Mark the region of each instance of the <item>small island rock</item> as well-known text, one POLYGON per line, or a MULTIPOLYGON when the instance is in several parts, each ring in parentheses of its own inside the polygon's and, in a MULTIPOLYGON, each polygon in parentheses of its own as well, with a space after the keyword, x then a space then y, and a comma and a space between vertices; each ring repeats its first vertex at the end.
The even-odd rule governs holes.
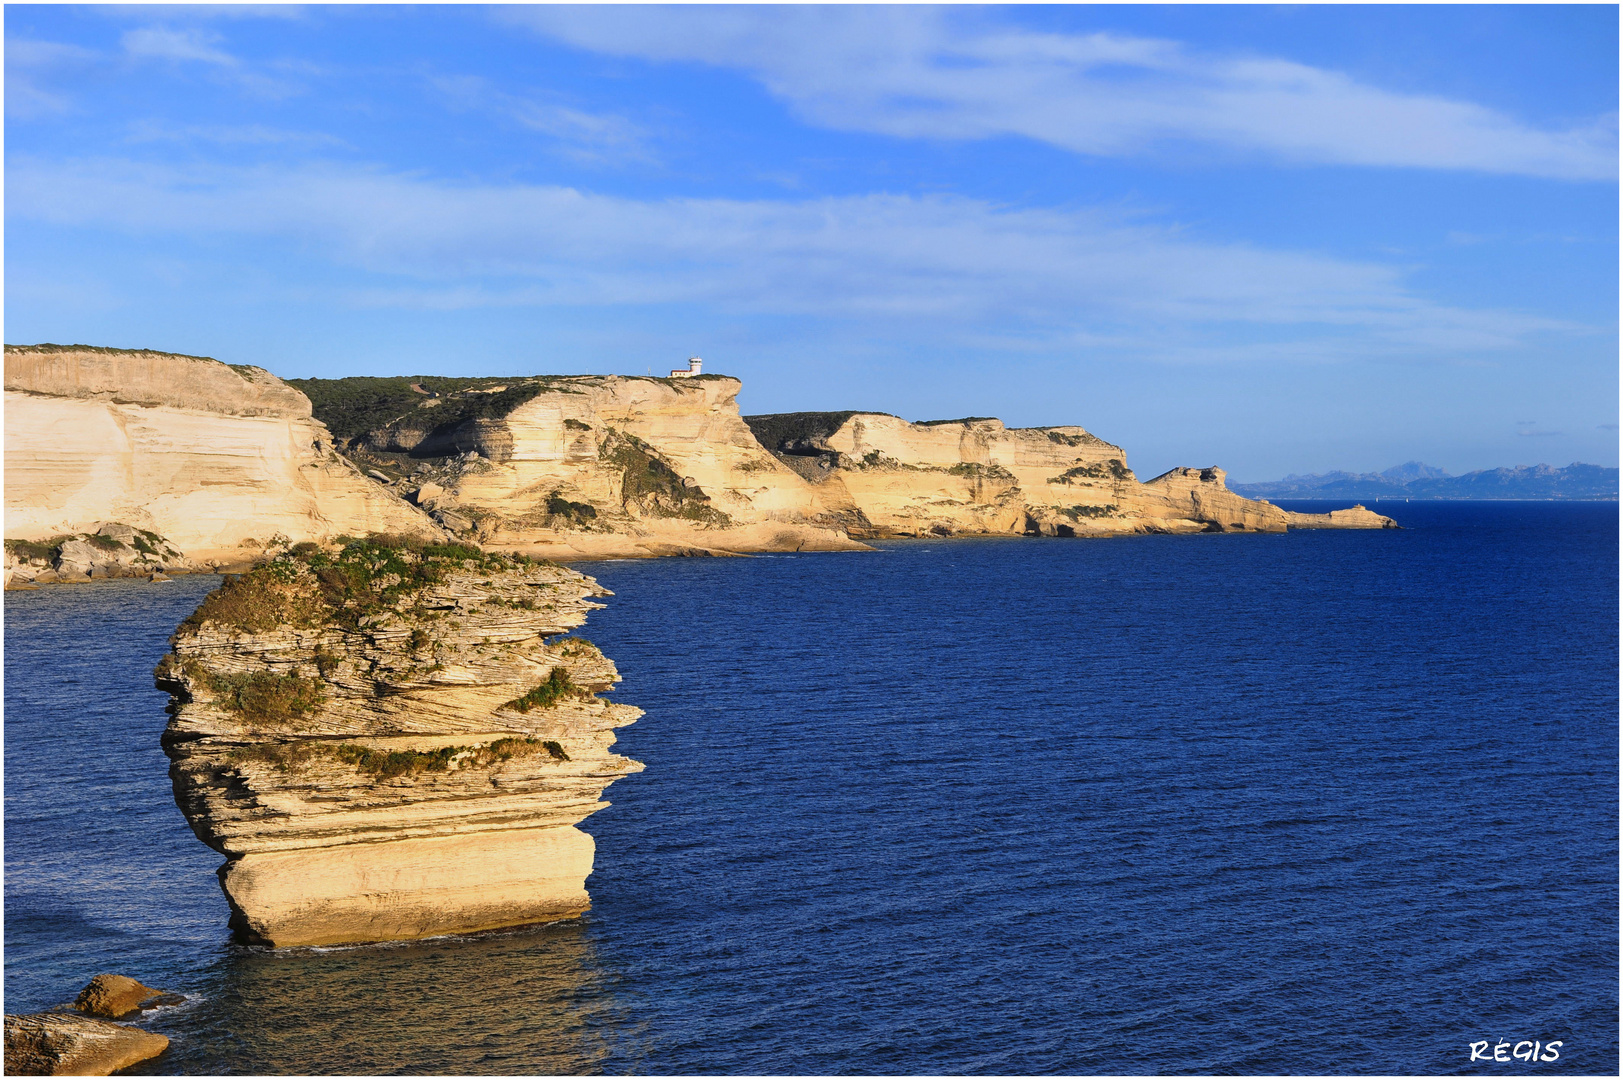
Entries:
POLYGON ((219 877, 231 907, 231 927, 254 945, 310 946, 417 938, 555 921, 586 912, 595 842, 575 825, 604 806, 602 790, 643 765, 611 752, 615 729, 635 721, 642 710, 600 698, 620 679, 613 663, 588 641, 569 635, 608 592, 575 570, 460 546, 375 537, 325 551, 313 543, 297 545, 249 573, 228 579, 179 627, 153 676, 172 696, 172 719, 163 737, 177 801, 197 836, 228 859, 219 877))

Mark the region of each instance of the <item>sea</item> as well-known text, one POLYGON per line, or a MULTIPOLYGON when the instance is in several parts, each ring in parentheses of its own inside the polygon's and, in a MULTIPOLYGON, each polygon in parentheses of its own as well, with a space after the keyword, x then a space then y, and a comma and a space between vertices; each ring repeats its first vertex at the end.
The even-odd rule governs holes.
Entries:
POLYGON ((647 710, 616 747, 648 767, 607 790, 612 805, 583 823, 598 845, 587 916, 539 928, 375 946, 267 950, 232 943, 213 852, 195 839, 174 804, 159 738, 168 717, 150 674, 171 631, 218 579, 48 587, 4 596, 4 1007, 10 1014, 63 1006, 97 972, 122 973, 188 998, 142 1021, 172 1039, 167 1052, 134 1072, 197 1074, 1617 1074, 1619 1067, 1619 547, 1617 503, 1414 503, 1380 504, 1403 529, 1107 539, 965 539, 880 542, 875 552, 579 563, 616 594, 583 628, 624 674, 614 697, 647 710))

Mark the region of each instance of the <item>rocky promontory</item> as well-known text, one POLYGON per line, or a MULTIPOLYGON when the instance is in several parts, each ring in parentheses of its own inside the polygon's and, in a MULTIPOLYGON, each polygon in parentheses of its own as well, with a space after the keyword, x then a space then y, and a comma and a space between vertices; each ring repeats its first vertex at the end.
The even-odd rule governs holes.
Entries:
POLYGON ((173 698, 164 740, 177 801, 198 837, 227 858, 220 874, 235 929, 249 941, 277 945, 314 945, 410 938, 558 920, 585 912, 594 841, 575 825, 600 808, 603 788, 642 765, 611 752, 615 728, 635 721, 641 711, 600 698, 619 678, 613 663, 585 639, 569 636, 605 592, 588 577, 560 567, 453 544, 429 544, 388 537, 353 541, 338 549, 296 544, 248 574, 229 577, 176 632, 154 678, 173 698))
POLYGON ((6 347, 6 581, 72 581, 123 573, 126 568, 82 546, 103 547, 109 525, 166 546, 173 565, 229 571, 258 560, 279 540, 318 542, 387 531, 557 559, 863 549, 866 540, 889 537, 999 535, 1081 537, 1155 533, 1282 531, 1291 528, 1383 528, 1395 523, 1360 508, 1315 515, 1294 514, 1229 491, 1221 468, 1179 468, 1141 483, 1122 448, 1077 425, 1011 429, 993 417, 913 422, 875 411, 741 416, 738 379, 712 374, 664 378, 628 376, 408 377, 281 380, 263 369, 155 352, 41 345, 6 347))
POLYGON ((557 558, 833 549, 891 536, 1012 535, 1076 537, 1132 534, 1391 527, 1391 520, 1365 511, 1303 516, 1233 494, 1219 468, 1177 469, 1142 483, 1128 466, 1126 452, 1077 425, 1014 429, 991 417, 915 423, 871 411, 742 416, 737 406, 741 382, 719 374, 694 377, 540 376, 507 379, 369 378, 296 380, 345 452, 375 480, 427 510, 443 524, 489 545, 557 558))
POLYGON ((1178 468, 1141 483, 1128 465, 1125 451, 1076 425, 1010 429, 996 418, 976 417, 919 423, 884 414, 854 412, 771 415, 746 418, 751 427, 776 456, 809 480, 824 515, 844 522, 852 535, 866 537, 1018 534, 1069 537, 1141 533, 1282 532, 1289 528, 1383 528, 1396 523, 1359 507, 1335 514, 1301 515, 1231 493, 1221 468, 1178 468))

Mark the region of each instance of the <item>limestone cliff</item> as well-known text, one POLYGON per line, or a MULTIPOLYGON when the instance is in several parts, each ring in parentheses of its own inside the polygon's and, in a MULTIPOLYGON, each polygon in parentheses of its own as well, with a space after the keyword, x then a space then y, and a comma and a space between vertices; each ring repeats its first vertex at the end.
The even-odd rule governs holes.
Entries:
POLYGON ((1290 527, 1384 527, 1390 520, 1362 511, 1298 516, 1228 492, 1220 469, 1174 470, 1145 484, 1136 480, 1121 449, 1076 426, 1012 430, 991 417, 918 424, 874 412, 740 417, 737 379, 714 375, 683 379, 576 376, 503 380, 357 379, 300 382, 368 473, 415 499, 446 523, 491 545, 559 557, 836 548, 856 539, 890 536, 1004 534, 1079 536, 1143 532, 1280 531, 1290 527))
POLYGON ((452 528, 466 531, 488 546, 521 549, 561 559, 586 555, 720 553, 767 550, 833 550, 859 548, 822 509, 810 484, 761 446, 739 414, 737 379, 711 375, 681 379, 608 376, 540 377, 507 380, 389 379, 304 380, 299 383, 347 440, 346 453, 452 528), (398 415, 374 427, 373 403, 392 390, 398 415), (344 423, 357 397, 365 404, 360 424, 344 423))
POLYGON ((7 582, 95 577, 95 562, 62 560, 66 547, 111 524, 162 537, 179 559, 226 569, 255 558, 273 537, 316 541, 381 532, 470 539, 489 547, 555 558, 854 549, 873 536, 998 534, 1097 536, 1139 532, 1276 531, 1291 527, 1379 528, 1393 523, 1361 509, 1298 516, 1227 491, 1221 469, 1176 470, 1140 484, 1121 449, 1076 426, 1012 429, 989 417, 914 424, 885 414, 854 412, 741 417, 738 380, 717 375, 664 379, 614 376, 436 377, 281 380, 258 368, 233 367, 211 359, 73 346, 6 347, 6 538, 57 551, 7 551, 7 582))
POLYGON ((443 531, 417 509, 375 484, 333 451, 332 440, 303 395, 262 369, 156 352, 41 345, 5 347, 5 538, 38 541, 95 532, 103 523, 115 522, 160 535, 194 562, 238 562, 278 534, 296 540, 324 540, 338 535, 390 531, 438 537, 443 531))
POLYGON ((1288 528, 1382 528, 1395 523, 1360 508, 1324 516, 1296 514, 1229 492, 1221 469, 1176 469, 1140 484, 1121 449, 1074 425, 1010 430, 994 417, 912 423, 884 413, 835 413, 749 417, 750 424, 787 463, 812 480, 817 503, 825 519, 846 521, 853 536, 991 534, 1074 536, 1221 531, 1283 531, 1288 528))
POLYGON ((422 547, 366 540, 333 552, 303 543, 212 593, 177 632, 154 678, 172 697, 172 719, 164 736, 177 801, 199 838, 228 857, 219 875, 232 909, 232 926, 251 940, 281 945, 310 945, 419 937, 568 918, 586 910, 594 842, 574 825, 600 808, 603 788, 642 765, 611 752, 614 728, 633 722, 641 711, 597 696, 619 680, 614 665, 586 640, 561 635, 582 624, 603 590, 575 571, 452 545, 422 547))

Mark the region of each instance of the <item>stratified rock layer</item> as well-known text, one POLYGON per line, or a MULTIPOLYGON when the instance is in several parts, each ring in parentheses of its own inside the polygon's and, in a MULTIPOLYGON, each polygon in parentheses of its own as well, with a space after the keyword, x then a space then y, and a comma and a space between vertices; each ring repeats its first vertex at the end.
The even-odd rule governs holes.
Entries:
POLYGON ((1128 533, 1281 532, 1289 528, 1383 528, 1396 523, 1361 509, 1322 515, 1297 514, 1229 492, 1220 468, 1178 468, 1141 484, 1128 466, 1126 451, 1077 426, 1011 429, 992 417, 915 424, 883 413, 842 413, 749 418, 758 431, 775 435, 777 455, 810 479, 823 518, 844 521, 854 536, 905 536, 1008 533, 1053 536, 1102 536, 1128 533))
MULTIPOLYGON (((1386 527, 1391 521, 1373 514, 1299 515, 1228 492, 1222 469, 1176 469, 1142 484, 1128 467, 1125 451, 1076 425, 1012 430, 992 417, 915 424, 887 414, 853 412, 741 417, 737 408, 738 379, 708 375, 678 379, 607 376, 540 376, 430 395, 421 387, 393 404, 405 414, 357 435, 352 424, 346 450, 369 465, 369 475, 408 495, 452 529, 470 532, 489 545, 559 557, 719 553, 836 548, 873 537, 1004 534, 1066 536, 1386 527)), ((354 419, 343 407, 387 379, 301 382, 337 423, 354 419)))
POLYGON ((167 1048, 169 1040, 164 1036, 103 1020, 57 1013, 4 1015, 5 1041, 4 1062, 7 1075, 58 1075, 103 1076, 157 1056, 167 1048))
POLYGON ((5 538, 37 540, 95 531, 101 522, 117 522, 162 535, 192 561, 234 563, 256 555, 278 533, 296 541, 383 531, 444 535, 423 513, 369 480, 333 450, 332 440, 303 395, 262 369, 155 352, 47 346, 5 347, 5 538))
POLYGON ((235 928, 251 940, 278 945, 310 945, 412 938, 576 917, 587 909, 594 842, 574 825, 603 806, 602 789, 642 765, 611 752, 615 728, 635 721, 641 710, 599 699, 619 678, 613 664, 585 639, 558 636, 582 624, 604 590, 574 571, 454 546, 411 547, 364 541, 330 554, 305 545, 221 586, 178 631, 154 676, 173 697, 173 718, 164 735, 177 801, 200 839, 228 857, 220 873, 235 928))

